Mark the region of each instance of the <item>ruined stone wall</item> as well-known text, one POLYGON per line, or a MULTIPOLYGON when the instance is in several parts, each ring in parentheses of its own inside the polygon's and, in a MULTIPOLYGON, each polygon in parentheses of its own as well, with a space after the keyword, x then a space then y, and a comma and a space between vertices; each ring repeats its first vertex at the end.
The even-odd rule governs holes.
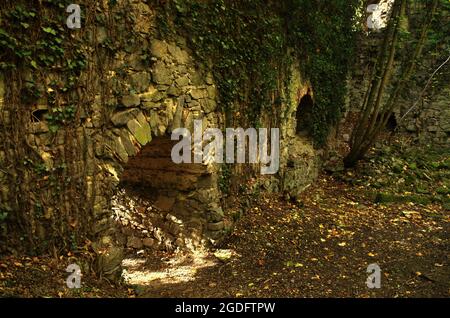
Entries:
MULTIPOLYGON (((188 223, 195 214, 198 223, 190 222, 201 233, 210 232, 214 238, 223 230, 219 200, 219 193, 214 177, 217 173, 215 165, 200 165, 201 174, 191 179, 178 179, 163 169, 171 165, 170 158, 165 157, 163 162, 138 162, 148 154, 143 147, 152 144, 152 139, 170 138, 171 130, 181 127, 192 129, 194 119, 202 119, 205 127, 221 127, 222 116, 217 110, 217 94, 212 75, 199 68, 193 59, 183 39, 178 39, 178 43, 158 39, 154 27, 155 12, 143 1, 134 1, 126 13, 138 17, 134 30, 139 41, 130 47, 118 49, 110 60, 102 54, 111 38, 112 29, 97 25, 86 25, 78 35, 92 47, 88 69, 82 73, 78 81, 89 86, 89 92, 81 92, 86 102, 78 108, 75 120, 66 127, 62 125, 53 130, 47 115, 51 114, 51 110, 45 99, 40 99, 29 108, 19 111, 29 112, 24 139, 32 151, 33 167, 27 174, 32 181, 41 179, 39 173, 43 170, 40 186, 16 173, 27 158, 14 152, 13 148, 0 150, 1 167, 0 184, 1 194, 0 209, 12 215, 26 213, 18 203, 21 191, 30 195, 26 208, 33 216, 30 241, 41 242, 50 238, 56 230, 52 219, 57 216, 73 222, 74 230, 79 227, 86 228, 92 238, 96 238, 93 247, 100 255, 99 266, 104 274, 114 271, 121 253, 120 248, 116 248, 114 223, 111 217, 111 199, 122 179, 123 172, 131 158, 135 159, 133 168, 129 170, 124 179, 130 181, 135 168, 140 164, 149 165, 161 164, 159 176, 164 176, 155 187, 160 188, 178 185, 172 189, 179 192, 174 205, 178 205, 184 198, 181 194, 191 196, 190 205, 183 205, 188 223), (57 182, 74 182, 77 193, 72 189, 45 183, 60 164, 64 171, 57 182), (83 210, 86 216, 78 220, 76 209, 83 210), (182 189, 181 185, 190 185, 182 189)), ((5 105, 3 98, 0 104, 2 128, 14 130, 14 115, 11 111, 12 105, 5 105)), ((45 86, 58 75, 48 74, 38 85, 45 86)), ((3 77, 1 82, 1 97, 8 91, 8 83, 3 77)), ((156 142, 154 150, 163 147, 156 142)), ((120 37, 128 40, 124 33, 120 37)))
MULTIPOLYGON (((314 182, 318 176, 320 170, 323 157, 323 149, 315 148, 311 135, 307 134, 299 134, 297 131, 297 112, 301 99, 309 93, 314 97, 314 89, 308 80, 302 76, 301 71, 300 64, 296 62, 291 65, 287 74, 282 74, 288 79, 286 87, 284 87, 281 93, 282 99, 281 105, 274 104, 273 109, 263 113, 260 119, 260 123, 261 127, 274 128, 279 128, 280 136, 280 151, 279 170, 274 175, 259 175, 260 168, 259 165, 250 166, 257 178, 257 184, 262 190, 282 194, 287 198, 294 199, 314 182)), ((243 170, 235 169, 234 174, 244 172, 243 170)))
MULTIPOLYGON (((114 32, 105 26, 89 24, 76 36, 85 41, 89 59, 88 66, 77 79, 81 83, 77 89, 81 99, 73 122, 54 128, 47 116, 54 111, 45 98, 41 98, 27 108, 18 109, 3 98, 12 94, 14 79, 0 77, 0 123, 2 138, 7 138, 7 131, 15 133, 17 140, 9 140, 0 151, 0 210, 12 215, 5 234, 22 235, 14 223, 22 213, 32 215, 30 224, 21 224, 32 233, 27 239, 39 246, 43 242, 50 242, 56 237, 66 237, 72 235, 66 228, 85 231, 93 241, 92 246, 98 257, 97 262, 98 270, 106 276, 116 273, 122 257, 122 244, 117 240, 111 208, 111 199, 121 182, 148 188, 154 195, 157 206, 181 219, 195 234, 216 240, 224 234, 224 212, 221 206, 221 194, 218 183, 221 166, 215 163, 176 166, 170 159, 170 134, 175 128, 185 127, 192 131, 194 119, 202 120, 204 128, 226 129, 213 74, 204 66, 203 61, 195 61, 183 37, 163 39, 155 29, 155 11, 144 1, 132 1, 126 11, 127 15, 136 17, 132 26, 136 40, 115 50, 112 57, 107 58, 114 32), (15 119, 15 111, 28 114, 23 124, 15 119), (27 146, 27 152, 21 152, 14 147, 18 141, 17 148, 24 142, 27 146), (26 193, 27 200, 21 199, 21 193, 26 193)), ((296 135, 296 112, 299 101, 311 88, 307 81, 301 78, 298 64, 292 66, 289 87, 282 93, 287 97, 279 108, 279 118, 273 118, 273 114, 262 114, 261 126, 272 127, 276 122, 281 132, 281 148, 280 169, 276 175, 265 177, 262 182, 267 190, 286 193, 294 197, 306 188, 317 177, 320 159, 309 137, 296 135)), ((40 85, 50 93, 50 83, 60 75, 50 73, 38 78, 40 85)), ((121 27, 121 20, 112 26, 122 31, 115 36, 127 41, 127 30, 121 27)))
POLYGON ((300 67, 297 63, 291 66, 290 83, 287 92, 287 100, 281 120, 281 153, 280 164, 281 190, 290 197, 294 198, 311 185, 317 177, 319 172, 322 152, 313 147, 313 143, 310 136, 298 134, 297 129, 297 109, 302 98, 309 93, 314 99, 313 89, 308 81, 302 77, 299 71, 300 67))
MULTIPOLYGON (((422 144, 432 144, 440 146, 448 146, 450 143, 450 89, 443 87, 436 89, 432 88, 428 90, 424 97, 419 96, 424 87, 413 84, 405 93, 405 96, 399 100, 399 109, 396 113, 396 118, 399 120, 403 118, 399 124, 402 131, 408 132, 416 138, 422 144)), ((423 73, 423 78, 427 75, 423 73)))

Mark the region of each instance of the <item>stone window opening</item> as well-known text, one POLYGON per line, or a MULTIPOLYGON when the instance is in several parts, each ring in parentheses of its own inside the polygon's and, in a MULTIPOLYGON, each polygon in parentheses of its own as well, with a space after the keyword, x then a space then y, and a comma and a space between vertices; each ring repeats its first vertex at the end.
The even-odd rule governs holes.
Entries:
POLYGON ((308 93, 303 96, 300 101, 297 108, 296 117, 296 134, 300 136, 309 136, 311 131, 312 115, 312 111, 314 103, 308 89, 308 93))
POLYGON ((34 123, 45 121, 46 118, 45 117, 48 113, 48 109, 46 108, 40 108, 33 110, 31 113, 31 121, 34 123))

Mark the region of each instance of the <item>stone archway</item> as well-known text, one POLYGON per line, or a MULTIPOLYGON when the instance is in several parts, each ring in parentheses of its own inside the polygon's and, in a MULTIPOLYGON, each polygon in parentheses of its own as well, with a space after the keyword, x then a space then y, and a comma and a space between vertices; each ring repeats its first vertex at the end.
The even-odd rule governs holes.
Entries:
POLYGON ((172 161, 171 154, 172 147, 177 143, 168 136, 159 136, 143 147, 137 155, 129 159, 124 168, 119 186, 119 195, 115 196, 116 207, 113 203, 113 208, 123 215, 133 210, 136 214, 140 214, 139 219, 148 219, 147 224, 142 224, 142 233, 135 231, 136 235, 126 245, 139 249, 142 246, 167 249, 183 248, 189 245, 190 248, 201 245, 207 231, 213 227, 221 224, 223 215, 216 212, 212 218, 214 212, 210 209, 218 198, 210 195, 217 194, 214 172, 208 170, 208 166, 201 164, 177 164, 172 161), (128 193, 132 195, 135 201, 132 205, 127 207, 122 204, 117 204, 120 199, 124 202, 124 198, 128 193))
POLYGON ((110 113, 106 127, 102 132, 98 131, 93 147, 97 166, 100 171, 89 190, 94 193, 94 212, 98 215, 96 235, 99 239, 95 247, 100 255, 99 271, 103 273, 113 272, 113 265, 119 261, 119 247, 125 245, 123 241, 118 240, 114 232, 114 223, 110 220, 112 216, 112 200, 119 187, 126 184, 153 192, 152 202, 169 222, 176 219, 175 223, 182 222, 186 234, 197 240, 209 239, 214 241, 222 237, 224 230, 223 213, 220 203, 220 193, 217 180, 217 164, 176 165, 171 161, 170 153, 173 143, 170 139, 171 132, 177 128, 184 127, 192 131, 194 119, 202 119, 204 128, 220 128, 221 116, 216 110, 216 88, 211 75, 197 68, 187 51, 179 46, 155 39, 151 44, 151 51, 155 60, 149 70, 140 70, 130 74, 130 85, 134 88, 132 92, 117 98, 117 104, 110 113), (109 253, 100 253, 107 249, 109 253))
MULTIPOLYGON (((114 177, 114 185, 125 184, 130 184, 148 189, 152 192, 155 204, 160 210, 172 213, 192 225, 200 235, 204 234, 211 239, 218 239, 223 228, 223 214, 219 202, 219 192, 217 182, 217 166, 210 164, 183 163, 179 164, 174 163, 171 158, 171 149, 178 142, 171 140, 170 133, 173 129, 180 127, 190 127, 190 119, 195 119, 185 100, 187 96, 181 96, 176 107, 174 102, 169 103, 163 115, 173 119, 168 120, 160 115, 145 116, 143 111, 137 108, 122 110, 113 114, 111 118, 114 128, 107 133, 106 142, 107 147, 111 153, 105 164, 110 168, 108 172, 114 177)), ((208 118, 202 118, 205 123, 209 123, 208 118)))
POLYGON ((300 65, 294 65, 291 70, 290 76, 291 80, 289 89, 287 115, 285 118, 285 122, 282 126, 282 145, 280 149, 285 152, 281 155, 280 166, 280 186, 279 190, 288 198, 295 200, 301 192, 308 188, 318 175, 320 164, 320 156, 318 152, 314 147, 312 139, 306 134, 300 134, 298 133, 305 130, 305 125, 308 127, 311 123, 305 118, 311 108, 314 92, 310 82, 302 78, 300 71, 300 65))

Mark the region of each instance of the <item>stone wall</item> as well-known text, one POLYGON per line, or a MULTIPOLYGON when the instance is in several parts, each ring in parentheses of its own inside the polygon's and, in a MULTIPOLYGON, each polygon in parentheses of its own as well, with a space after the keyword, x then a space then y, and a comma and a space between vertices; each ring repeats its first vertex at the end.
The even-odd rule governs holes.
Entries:
MULTIPOLYGON (((190 227, 195 233, 213 240, 219 239, 224 233, 224 215, 218 183, 220 166, 214 163, 175 165, 169 156, 172 145, 170 134, 175 128, 186 127, 192 131, 195 118, 203 121, 203 128, 224 128, 224 115, 220 110, 217 90, 213 75, 203 62, 195 60, 183 38, 161 39, 155 29, 155 11, 144 1, 132 1, 127 14, 136 16, 134 28, 138 39, 132 46, 118 49, 112 58, 106 59, 106 50, 111 31, 102 26, 90 25, 80 34, 93 49, 89 51, 89 68, 79 76, 79 92, 83 100, 73 122, 54 130, 46 116, 52 112, 45 99, 40 99, 28 109, 16 110, 14 105, 5 102, 3 97, 13 86, 4 78, 0 78, 0 123, 2 138, 7 138, 8 132, 17 132, 17 142, 25 142, 30 152, 21 152, 11 139, 0 152, 0 211, 6 211, 17 220, 22 213, 31 214, 31 224, 24 225, 32 234, 28 239, 36 245, 53 240, 56 234, 65 237, 73 235, 64 228, 85 231, 93 241, 92 246, 97 255, 97 270, 106 276, 115 274, 120 266, 123 245, 117 238, 112 215, 111 200, 120 182, 129 183, 147 188, 153 192, 156 206, 161 210, 169 211, 190 227), (22 124, 16 121, 13 111, 29 112, 29 118, 22 124), (20 194, 26 193, 26 201, 20 194), (24 135, 19 135, 23 128, 24 135)), ((296 114, 300 99, 310 91, 313 97, 313 88, 301 77, 298 64, 292 66, 289 86, 283 93, 287 97, 274 119, 273 114, 263 114, 261 123, 267 127, 279 127, 281 134, 280 171, 275 175, 263 178, 264 187, 271 191, 284 192, 293 198, 310 185, 317 176, 320 160, 310 138, 296 134, 296 114)), ((59 75, 47 74, 40 84, 44 87, 59 75)), ((126 32, 119 37, 127 39, 126 32)))
MULTIPOLYGON (((301 76, 300 63, 296 62, 291 65, 288 74, 282 74, 289 79, 288 83, 281 93, 283 102, 279 105, 274 105, 274 110, 263 113, 260 119, 261 126, 269 128, 279 128, 280 134, 280 156, 279 169, 276 174, 263 176, 259 175, 260 169, 258 165, 250 165, 250 170, 256 175, 257 183, 264 191, 279 193, 288 198, 294 199, 314 182, 318 176, 320 170, 323 157, 323 149, 316 149, 311 136, 302 132, 297 132, 298 111, 302 98, 309 94, 314 98, 314 90, 309 81, 301 76)), ((233 174, 239 174, 245 171, 237 167, 233 174)))
MULTIPOLYGON (((430 86, 422 97, 420 95, 425 86, 426 82, 436 66, 434 61, 425 58, 420 66, 416 75, 408 86, 402 93, 398 101, 398 105, 395 110, 395 120, 394 124, 398 124, 398 130, 402 132, 408 133, 419 142, 423 144, 431 143, 442 146, 448 145, 450 140, 450 89, 443 87, 436 89, 430 86), (412 107, 415 103, 416 107, 412 107)), ((360 42, 361 46, 355 61, 355 66, 353 71, 348 78, 348 91, 346 103, 346 108, 347 112, 358 112, 362 104, 371 74, 370 73, 371 68, 376 57, 377 49, 380 44, 382 34, 371 34, 367 36, 361 36, 360 42)), ((448 73, 450 68, 448 65, 441 70, 448 73)))
POLYGON ((396 113, 396 117, 400 122, 400 126, 401 130, 407 132, 413 136, 422 144, 431 144, 443 146, 448 146, 450 143, 450 88, 430 89, 422 99, 419 95, 423 88, 415 85, 409 88, 405 97, 399 100, 400 107, 396 113))
MULTIPOLYGON (((223 229, 220 195, 216 183, 217 167, 211 164, 198 167, 186 166, 175 169, 167 155, 169 144, 165 145, 160 141, 170 139, 171 130, 181 127, 192 129, 194 119, 203 119, 203 127, 221 127, 222 116, 217 109, 217 93, 212 74, 198 66, 182 38, 169 41, 157 38, 154 22, 154 10, 143 1, 134 1, 127 12, 137 17, 133 35, 137 40, 133 46, 117 50, 112 58, 108 58, 106 44, 110 39, 111 33, 123 27, 119 23, 112 29, 97 25, 87 25, 79 36, 95 50, 89 50, 89 67, 79 77, 80 86, 85 102, 77 108, 74 121, 53 131, 47 116, 53 111, 43 98, 29 108, 19 110, 30 113, 25 125, 26 136, 22 136, 32 151, 29 156, 32 167, 23 175, 17 174, 28 155, 17 153, 14 148, 0 150, 1 167, 0 184, 1 196, 0 209, 14 216, 22 213, 20 193, 26 193, 29 198, 24 209, 33 215, 33 222, 30 226, 31 240, 37 244, 50 239, 55 233, 56 217, 73 221, 74 229, 83 228, 94 239, 93 248, 99 255, 98 261, 99 271, 106 275, 116 272, 121 256, 121 247, 117 243, 111 209, 111 199, 121 181, 138 182, 144 187, 149 186, 148 180, 161 191, 155 202, 164 205, 173 200, 173 211, 185 217, 185 222, 195 226, 196 231, 217 238, 223 229), (164 151, 163 157, 151 159, 155 152, 164 151), (141 167, 148 178, 135 179, 142 174, 141 167), (54 177, 58 179, 52 183, 46 181, 54 177)), ((12 112, 14 105, 5 104, 3 98, 0 102, 2 135, 7 130, 17 130, 12 112)), ((59 75, 49 74, 38 84, 45 86, 59 75)), ((2 98, 7 89, 3 78, 0 84, 2 98)), ((127 37, 123 33, 117 36, 126 41, 127 37)))
POLYGON ((294 64, 291 69, 289 93, 288 100, 281 120, 281 134, 282 138, 281 142, 280 167, 281 190, 290 197, 294 198, 313 183, 317 177, 319 172, 322 152, 314 148, 311 137, 297 131, 297 120, 298 108, 303 97, 310 93, 314 99, 313 89, 308 81, 301 77, 299 64, 294 64))

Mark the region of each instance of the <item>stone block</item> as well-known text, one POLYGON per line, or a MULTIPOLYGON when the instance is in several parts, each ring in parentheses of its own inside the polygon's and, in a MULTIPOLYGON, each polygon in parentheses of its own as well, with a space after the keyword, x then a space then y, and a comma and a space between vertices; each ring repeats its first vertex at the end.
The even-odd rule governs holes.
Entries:
POLYGON ((181 94, 181 90, 177 87, 176 86, 172 86, 166 91, 167 95, 172 96, 179 96, 181 94))
POLYGON ((105 276, 109 278, 115 278, 120 276, 121 270, 121 263, 124 257, 122 248, 113 246, 106 248, 108 249, 97 256, 97 271, 105 276))
POLYGON ((146 121, 145 124, 141 124, 137 119, 131 119, 127 124, 127 126, 129 130, 136 139, 142 146, 147 144, 151 139, 151 132, 149 124, 146 121))
POLYGON ((119 158, 121 162, 125 163, 128 162, 128 154, 126 150, 123 142, 121 138, 122 137, 116 136, 113 138, 114 144, 114 148, 113 150, 119 158))
POLYGON ((208 217, 211 222, 218 222, 223 221, 224 215, 223 209, 220 207, 216 207, 218 208, 211 209, 208 213, 208 217))
POLYGON ((141 72, 131 75, 131 83, 134 89, 140 93, 145 92, 148 88, 150 84, 151 80, 151 77, 149 73, 145 72, 141 72))
POLYGON ((217 109, 217 104, 215 100, 209 99, 205 99, 201 101, 203 102, 202 103, 203 109, 206 114, 213 112, 217 109))
POLYGON ((123 106, 128 107, 132 107, 139 106, 140 102, 140 98, 138 95, 134 94, 129 94, 131 95, 126 95, 122 97, 121 101, 122 101, 123 106))
POLYGON ((217 96, 217 89, 213 86, 208 86, 207 89, 208 97, 211 99, 215 99, 217 96))
POLYGON ((169 45, 168 48, 169 52, 178 64, 184 64, 188 63, 189 59, 189 56, 186 51, 184 51, 178 47, 177 46, 169 45))
POLYGON ((158 84, 163 85, 170 85, 172 82, 172 73, 165 63, 159 61, 155 63, 152 74, 153 80, 155 82, 158 84))
POLYGON ((127 152, 128 156, 135 156, 138 151, 130 139, 130 135, 128 131, 124 129, 121 129, 119 133, 120 136, 124 147, 126 152, 127 152))
POLYGON ((207 227, 209 231, 220 231, 224 229, 224 222, 222 221, 214 223, 208 223, 207 227))
POLYGON ((122 126, 127 124, 130 120, 134 119, 139 112, 140 112, 139 109, 135 108, 119 112, 114 114, 111 118, 112 123, 116 126, 122 126))
POLYGON ((175 82, 178 87, 182 87, 187 86, 189 85, 190 81, 187 75, 183 75, 185 76, 182 76, 176 79, 175 82))
POLYGON ((196 100, 201 99, 206 97, 206 95, 205 90, 201 89, 193 89, 190 94, 191 97, 196 100))
POLYGON ((152 39, 150 45, 150 50, 153 56, 154 56, 157 58, 163 58, 168 52, 168 46, 166 42, 156 39, 152 39))

